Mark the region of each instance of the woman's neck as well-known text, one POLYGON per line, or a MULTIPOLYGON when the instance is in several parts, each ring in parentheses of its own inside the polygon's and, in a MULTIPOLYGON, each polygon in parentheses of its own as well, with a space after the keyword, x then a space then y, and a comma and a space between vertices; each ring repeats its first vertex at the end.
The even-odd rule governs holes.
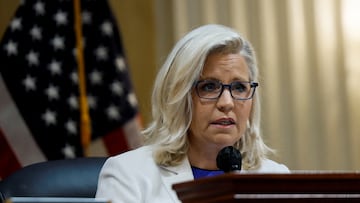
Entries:
POLYGON ((201 169, 214 170, 218 169, 217 165, 216 164, 216 159, 218 151, 219 150, 215 148, 211 149, 204 147, 201 148, 199 147, 190 146, 188 152, 188 158, 191 165, 201 169))

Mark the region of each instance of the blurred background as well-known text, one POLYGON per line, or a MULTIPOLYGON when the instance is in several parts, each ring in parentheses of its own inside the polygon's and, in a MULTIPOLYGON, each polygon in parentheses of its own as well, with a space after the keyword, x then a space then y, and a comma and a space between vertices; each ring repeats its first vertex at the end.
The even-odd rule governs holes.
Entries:
MULTIPOLYGON (((109 2, 116 17, 124 45, 130 69, 131 77, 138 100, 144 126, 151 120, 150 96, 154 78, 157 70, 176 41, 187 32, 200 25, 211 23, 223 24, 234 28, 251 41, 257 53, 261 77, 259 90, 262 97, 262 132, 267 144, 277 150, 277 155, 272 158, 283 163, 293 170, 360 170, 360 125, 360 8, 360 1, 356 0, 190 0, 110 0, 109 2)), ((0 36, 1 38, 20 1, 0 0, 0 36)))

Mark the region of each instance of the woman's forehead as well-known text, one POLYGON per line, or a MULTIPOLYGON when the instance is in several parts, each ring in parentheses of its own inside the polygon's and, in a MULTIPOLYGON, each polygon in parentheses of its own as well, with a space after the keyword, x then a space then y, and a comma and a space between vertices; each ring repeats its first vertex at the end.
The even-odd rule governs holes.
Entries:
POLYGON ((220 79, 226 76, 226 78, 231 78, 231 80, 237 79, 240 80, 249 80, 249 74, 248 67, 246 63, 245 59, 242 55, 238 54, 221 54, 217 53, 219 54, 212 54, 208 56, 206 60, 201 74, 201 78, 207 78, 220 79))

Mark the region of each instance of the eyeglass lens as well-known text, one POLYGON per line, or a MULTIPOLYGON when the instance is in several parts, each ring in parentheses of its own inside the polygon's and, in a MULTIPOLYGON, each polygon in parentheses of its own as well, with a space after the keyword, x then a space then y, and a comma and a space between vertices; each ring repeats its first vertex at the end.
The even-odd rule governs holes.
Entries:
POLYGON ((233 98, 236 99, 241 100, 250 99, 253 95, 254 92, 257 85, 257 83, 236 81, 229 84, 222 84, 221 82, 213 80, 204 80, 202 81, 198 81, 196 85, 196 90, 199 97, 207 99, 215 99, 220 97, 224 89, 227 88, 230 92, 233 98))

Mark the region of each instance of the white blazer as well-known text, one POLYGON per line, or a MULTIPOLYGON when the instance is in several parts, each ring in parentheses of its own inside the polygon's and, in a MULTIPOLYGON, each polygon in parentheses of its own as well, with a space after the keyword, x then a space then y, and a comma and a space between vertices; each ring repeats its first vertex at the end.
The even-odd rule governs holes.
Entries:
MULTIPOLYGON (((194 179, 190 164, 187 158, 178 166, 172 167, 166 167, 157 165, 152 156, 152 147, 148 146, 144 146, 137 149, 109 158, 105 163, 100 173, 96 195, 96 198, 104 198, 108 199, 113 203, 155 203, 169 203, 171 202, 176 203, 180 202, 175 192, 172 188, 173 184, 192 180, 194 179)), ((262 162, 260 169, 250 172, 267 173, 289 173, 289 169, 285 165, 279 164, 273 161, 267 159, 262 162)))

